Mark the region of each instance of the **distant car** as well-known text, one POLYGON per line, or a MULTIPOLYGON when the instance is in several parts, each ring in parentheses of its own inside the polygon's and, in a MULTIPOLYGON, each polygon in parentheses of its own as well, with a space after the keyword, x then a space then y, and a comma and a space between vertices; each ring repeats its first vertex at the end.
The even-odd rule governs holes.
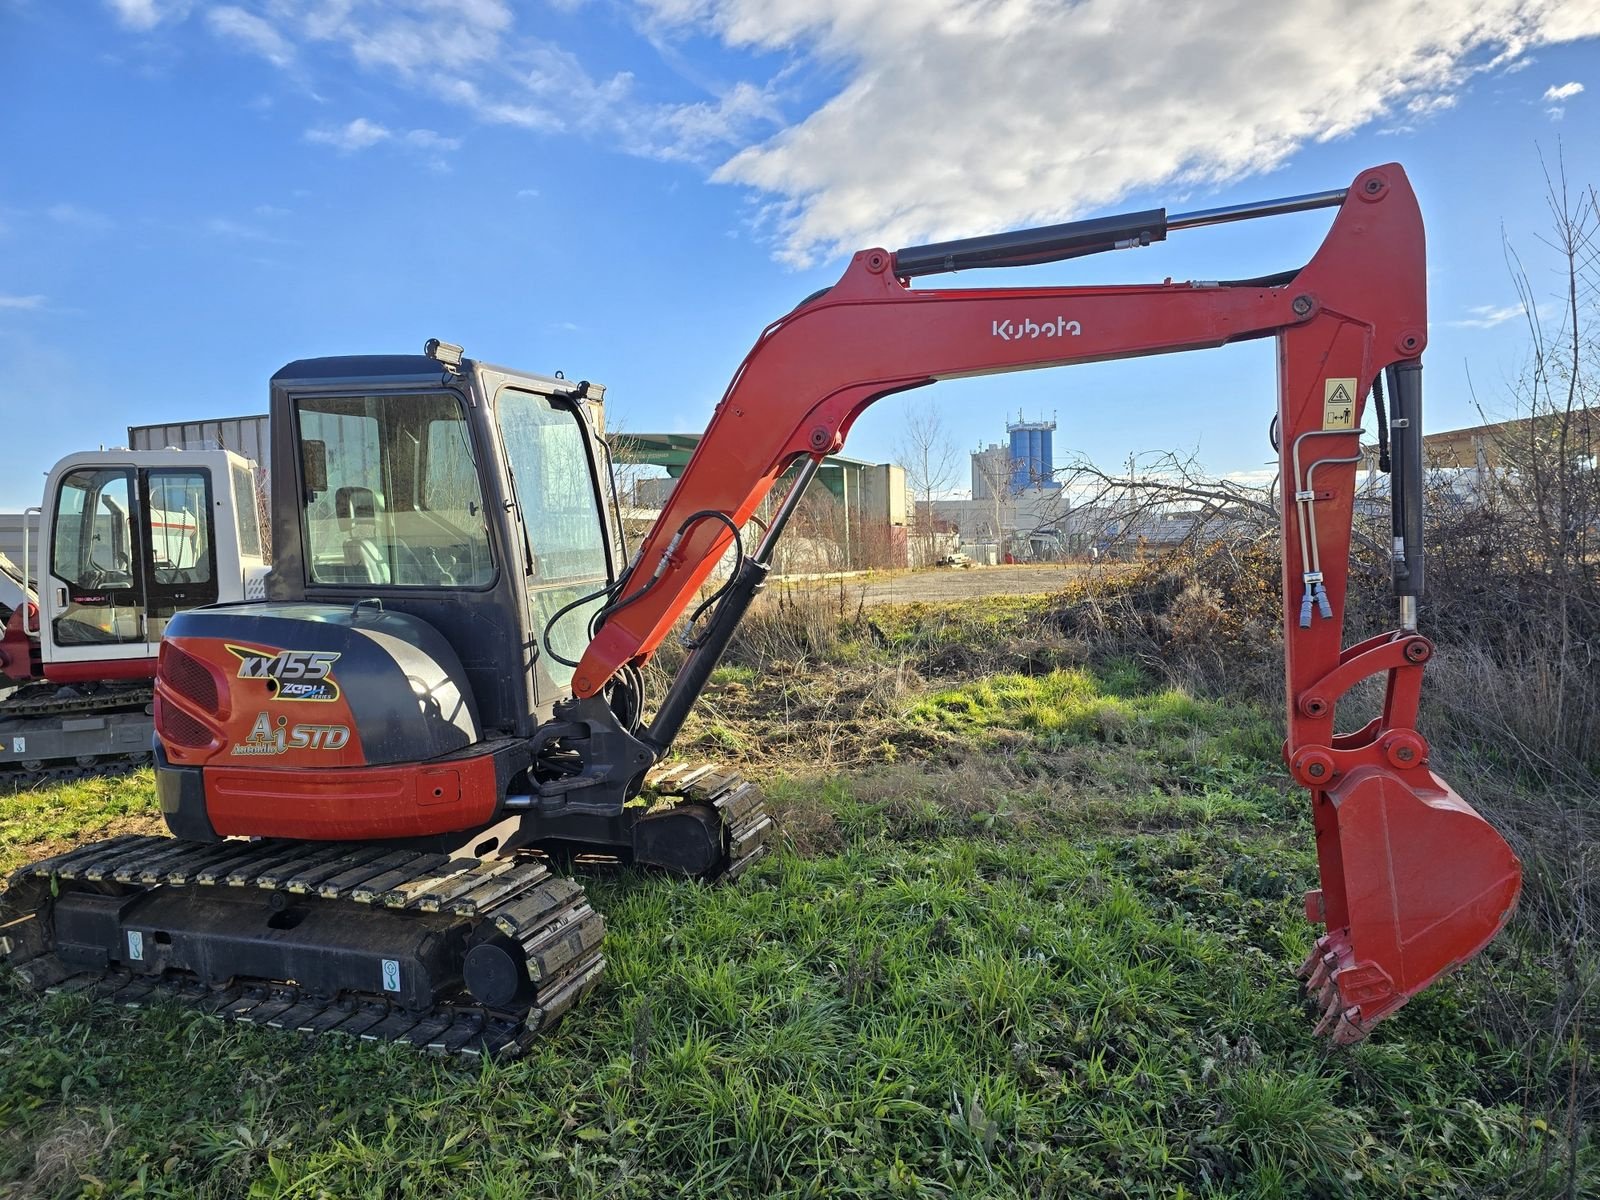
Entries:
POLYGON ((967 554, 960 552, 950 552, 937 559, 936 566, 963 567, 970 567, 972 561, 967 554))

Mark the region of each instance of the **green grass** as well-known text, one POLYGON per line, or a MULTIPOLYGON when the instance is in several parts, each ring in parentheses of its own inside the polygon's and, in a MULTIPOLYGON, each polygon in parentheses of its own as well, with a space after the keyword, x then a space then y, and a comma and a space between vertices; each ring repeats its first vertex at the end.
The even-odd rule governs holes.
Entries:
POLYGON ((125 832, 156 832, 160 812, 155 802, 152 772, 147 769, 120 776, 85 780, 46 789, 33 789, 14 793, 0 791, 0 876, 45 850, 64 849, 70 844, 125 832))
MULTIPOLYGON (((591 883, 593 901, 607 914, 609 970, 603 988, 519 1063, 463 1067, 396 1049, 236 1028, 171 1007, 136 1013, 71 997, 37 999, 0 985, 0 1194, 205 1197, 848 1196, 1336 1197, 1564 1194, 1564 1141, 1530 1104, 1539 1071, 1564 1080, 1561 1046, 1515 1044, 1494 1017, 1494 989, 1512 977, 1530 1011, 1548 1003, 1561 980, 1515 932, 1348 1052, 1318 1043, 1289 973, 1310 942, 1298 896, 1316 878, 1309 823, 1282 778, 1271 721, 1257 712, 1153 687, 1126 663, 1105 668, 980 679, 917 699, 907 719, 957 736, 964 755, 818 776, 797 765, 770 788, 791 839, 780 852, 731 889, 708 889, 664 878, 628 876, 591 883)), ((76 825, 97 830, 151 809, 147 777, 0 799, 0 852, 9 866, 76 825)), ((1574 1196, 1600 1185, 1600 1154, 1582 1138, 1574 1196)))

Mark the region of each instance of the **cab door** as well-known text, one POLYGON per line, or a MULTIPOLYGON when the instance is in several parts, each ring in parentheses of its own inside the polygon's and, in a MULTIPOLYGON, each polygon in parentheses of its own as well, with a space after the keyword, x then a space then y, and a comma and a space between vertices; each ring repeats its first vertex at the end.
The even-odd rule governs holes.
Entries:
POLYGON ((203 467, 151 468, 131 464, 67 460, 53 473, 39 560, 42 653, 47 677, 63 682, 136 677, 151 674, 166 620, 180 610, 215 602, 219 595, 210 470, 203 467))
POLYGON ((506 468, 510 477, 523 536, 527 621, 533 640, 524 669, 530 673, 535 710, 544 713, 553 702, 569 694, 575 666, 590 642, 590 621, 605 602, 614 569, 600 468, 586 422, 573 401, 512 384, 497 390, 495 408, 506 468))
POLYGON ((138 474, 133 467, 95 463, 72 467, 59 478, 41 551, 40 596, 45 661, 97 662, 143 655, 145 599, 138 474))
POLYGON ((141 557, 145 603, 145 640, 152 646, 159 642, 168 620, 179 611, 217 602, 219 597, 211 471, 202 467, 146 468, 139 471, 141 508, 143 512, 144 552, 141 557))

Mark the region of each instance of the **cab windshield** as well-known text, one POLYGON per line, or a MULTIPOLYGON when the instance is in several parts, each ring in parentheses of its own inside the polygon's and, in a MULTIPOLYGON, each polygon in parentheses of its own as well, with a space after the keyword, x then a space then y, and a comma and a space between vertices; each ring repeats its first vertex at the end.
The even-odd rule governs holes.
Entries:
POLYGON ((308 581, 312 584, 405 587, 488 587, 496 577, 476 463, 460 400, 450 393, 306 398, 297 402, 296 411, 302 470, 308 581))

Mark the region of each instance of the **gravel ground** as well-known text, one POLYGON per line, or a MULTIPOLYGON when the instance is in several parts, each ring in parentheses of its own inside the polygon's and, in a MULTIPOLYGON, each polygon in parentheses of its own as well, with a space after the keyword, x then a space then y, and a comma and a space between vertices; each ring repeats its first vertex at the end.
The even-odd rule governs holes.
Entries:
POLYGON ((921 601, 951 601, 983 596, 1051 593, 1082 576, 1091 568, 1078 564, 1038 564, 988 567, 942 568, 895 572, 881 572, 808 581, 791 585, 835 589, 842 586, 851 602, 864 595, 867 604, 921 601))

